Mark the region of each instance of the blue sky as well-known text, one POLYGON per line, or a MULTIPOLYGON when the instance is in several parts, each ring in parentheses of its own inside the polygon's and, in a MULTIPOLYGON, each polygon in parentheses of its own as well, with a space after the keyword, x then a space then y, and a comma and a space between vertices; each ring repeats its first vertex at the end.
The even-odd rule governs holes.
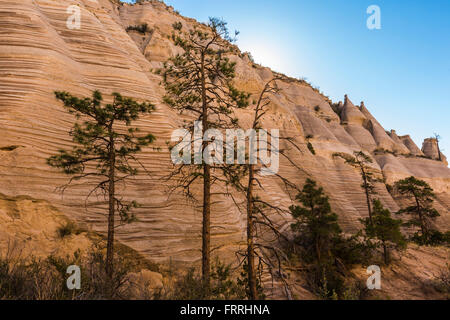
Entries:
POLYGON ((344 93, 356 104, 362 101, 387 130, 396 129, 399 135, 410 134, 420 148, 424 138, 432 136, 435 131, 443 137, 441 145, 446 154, 450 155, 450 98, 450 0, 370 0, 280 0, 276 1, 262 0, 165 0, 167 4, 171 5, 183 15, 205 21, 211 16, 220 17, 228 21, 230 29, 240 31, 238 44, 242 51, 250 51, 257 62, 294 77, 304 77, 335 101, 343 100, 344 93), (365 12, 370 5, 378 5, 381 10, 381 30, 370 30, 365 26, 369 15, 365 12))

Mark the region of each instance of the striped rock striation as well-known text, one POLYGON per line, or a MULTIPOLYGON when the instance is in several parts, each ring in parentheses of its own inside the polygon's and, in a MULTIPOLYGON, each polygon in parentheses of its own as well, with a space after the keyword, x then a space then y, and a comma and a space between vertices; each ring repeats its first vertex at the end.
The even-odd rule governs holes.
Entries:
MULTIPOLYGON (((48 201, 71 218, 96 231, 105 232, 105 202, 103 197, 85 199, 94 181, 76 182, 62 194, 56 189, 67 182, 67 177, 46 164, 46 159, 61 149, 72 146, 69 131, 75 120, 54 97, 53 90, 64 90, 80 96, 89 96, 92 90, 98 89, 109 99, 111 93, 116 91, 139 100, 153 102, 157 107, 156 112, 137 123, 144 132, 151 132, 157 137, 156 148, 146 148, 139 158, 150 174, 141 174, 119 188, 125 198, 134 199, 143 205, 136 214, 140 221, 117 229, 118 239, 155 262, 173 261, 183 263, 197 263, 201 255, 201 209, 198 203, 188 203, 180 194, 168 192, 168 187, 161 179, 169 174, 172 166, 166 144, 173 130, 180 127, 183 119, 162 102, 164 91, 160 84, 161 79, 153 71, 177 51, 169 37, 174 22, 181 22, 188 30, 198 22, 181 16, 158 0, 135 5, 115 3, 108 0, 1 0, 0 5, 0 193, 10 197, 25 196, 48 201), (69 29, 67 22, 72 14, 67 8, 74 5, 81 9, 80 29, 69 29), (143 34, 126 27, 148 24, 149 31, 143 34)), ((375 160, 373 166, 388 184, 412 175, 429 182, 438 194, 436 205, 442 216, 438 220, 438 227, 448 229, 450 225, 450 171, 446 163, 422 157, 429 154, 428 147, 421 151, 408 136, 398 137, 395 132, 387 133, 364 105, 356 106, 347 98, 334 112, 328 98, 303 81, 298 80, 280 85, 281 93, 271 96, 270 109, 263 122, 265 129, 279 129, 282 136, 293 138, 299 149, 288 151, 296 166, 281 158, 280 173, 301 186, 308 177, 318 181, 325 189, 344 229, 350 232, 360 228, 358 220, 368 214, 358 172, 332 156, 337 152, 351 153, 362 150, 372 155, 375 160), (307 146, 309 140, 317 154, 312 155, 307 146)), ((231 260, 245 238, 245 215, 238 210, 230 198, 218 195, 213 201, 212 240, 215 253, 231 260)), ((236 86, 256 96, 274 73, 270 69, 254 64, 246 55, 238 53, 231 58, 237 63, 236 86)), ((265 188, 261 195, 275 205, 287 207, 292 203, 281 182, 271 176, 261 180, 265 188)), ((376 185, 379 199, 392 211, 398 211, 399 203, 389 193, 384 182, 376 185)), ((243 125, 250 124, 251 110, 244 110, 238 115, 243 125)))

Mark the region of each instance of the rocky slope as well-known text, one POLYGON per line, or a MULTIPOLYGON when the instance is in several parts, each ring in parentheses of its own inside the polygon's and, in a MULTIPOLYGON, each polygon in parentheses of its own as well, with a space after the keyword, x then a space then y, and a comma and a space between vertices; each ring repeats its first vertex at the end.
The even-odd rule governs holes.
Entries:
POLYGON ((39 200, 24 196, 12 197, 6 197, 0 193, 0 258, 27 258, 32 256, 36 258, 46 258, 51 255, 55 256, 64 257, 68 254, 73 254, 76 250, 85 251, 91 247, 92 243, 86 233, 80 231, 64 237, 60 236, 58 231, 70 221, 62 213, 45 201, 39 200))
MULTIPOLYGON (((118 229, 118 239, 155 262, 173 261, 183 263, 198 262, 200 257, 201 208, 188 203, 178 194, 168 195, 167 188, 160 179, 170 172, 171 164, 166 145, 173 130, 180 127, 181 118, 161 102, 164 92, 158 76, 153 73, 176 50, 169 38, 173 22, 181 22, 188 29, 198 22, 178 15, 173 9, 157 1, 137 5, 115 4, 108 0, 1 0, 0 5, 0 164, 0 192, 8 196, 24 195, 48 201, 71 218, 86 224, 96 231, 105 231, 104 198, 91 198, 89 209, 84 206, 90 183, 76 183, 62 195, 56 188, 67 182, 67 177, 46 165, 46 158, 72 143, 68 133, 74 120, 54 98, 53 90, 64 90, 76 95, 89 96, 92 90, 98 89, 106 95, 116 91, 139 100, 147 100, 157 105, 157 112, 138 122, 142 130, 153 133, 161 150, 147 148, 141 157, 142 164, 151 172, 150 176, 142 174, 121 188, 125 198, 135 199, 143 205, 137 212, 139 222, 118 229), (66 10, 75 3, 81 10, 81 29, 68 29, 66 22, 70 15, 66 10), (146 23, 151 31, 143 34, 125 28, 146 23)), ((301 185, 308 176, 317 180, 331 197, 331 203, 346 231, 356 231, 359 227, 358 218, 368 216, 359 173, 331 156, 336 152, 350 153, 361 150, 371 153, 375 160, 374 166, 389 184, 412 175, 429 182, 438 194, 436 205, 442 216, 436 221, 440 229, 450 229, 450 171, 445 162, 436 161, 435 144, 431 141, 425 142, 422 152, 408 136, 398 137, 395 131, 387 132, 363 104, 355 106, 348 97, 333 111, 329 99, 302 80, 283 85, 279 94, 271 96, 270 110, 263 123, 266 129, 280 129, 281 135, 292 137, 302 150, 289 151, 298 168, 282 159, 279 172, 301 185), (307 148, 307 141, 311 142, 316 152, 314 156, 307 148)), ((244 217, 229 198, 218 196, 213 206, 213 245, 216 253, 231 260, 245 237, 244 217)), ((233 58, 237 63, 237 86, 255 95, 274 74, 270 69, 253 64, 245 54, 239 54, 233 58)), ((263 178, 264 196, 276 205, 287 206, 291 203, 281 183, 273 178, 263 178)), ((384 182, 376 186, 380 199, 392 211, 399 210, 399 204, 389 193, 384 182)), ((243 124, 248 123, 251 113, 244 110, 239 116, 243 124)))

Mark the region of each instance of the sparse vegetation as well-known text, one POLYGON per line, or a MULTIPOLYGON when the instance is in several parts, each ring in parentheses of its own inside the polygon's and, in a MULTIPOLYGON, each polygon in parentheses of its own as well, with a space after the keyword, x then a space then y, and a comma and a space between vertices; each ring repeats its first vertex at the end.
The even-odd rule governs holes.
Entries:
POLYGON ((182 22, 175 22, 172 26, 174 30, 179 31, 181 31, 183 27, 183 26, 182 22))
POLYGON ((384 154, 391 154, 395 156, 399 155, 397 153, 397 152, 389 150, 382 148, 378 148, 373 151, 375 155, 384 154))
POLYGON ((217 259, 211 268, 211 281, 209 290, 204 285, 201 274, 198 274, 194 268, 189 269, 185 274, 177 279, 170 285, 163 289, 159 294, 157 298, 159 299, 176 300, 243 300, 246 296, 245 288, 240 281, 234 281, 231 266, 223 264, 217 259))
POLYGON ((57 230, 58 236, 62 239, 73 234, 79 234, 79 230, 74 222, 70 221, 69 221, 64 224, 58 227, 57 230))
POLYGON ((252 56, 251 52, 245 52, 241 55, 245 56, 246 55, 252 64, 255 64, 255 61, 253 55, 252 56))
POLYGON ((311 142, 308 141, 307 144, 307 146, 308 150, 312 153, 310 154, 316 155, 316 152, 311 142))
POLYGON ((147 23, 144 23, 144 24, 132 26, 128 26, 126 29, 127 33, 129 31, 136 31, 142 34, 145 34, 151 32, 151 29, 149 28, 147 23))
POLYGON ((439 134, 435 133, 434 132, 434 137, 436 141, 438 154, 438 160, 441 161, 443 160, 441 151, 440 147, 441 137, 439 134))
POLYGON ((437 290, 442 293, 446 295, 447 300, 449 300, 450 298, 450 265, 448 262, 441 270, 439 274, 434 281, 434 285, 437 290))
POLYGON ((94 247, 91 252, 84 256, 78 251, 64 258, 54 256, 50 256, 44 259, 32 258, 26 259, 10 256, 0 257, 0 299, 15 300, 88 300, 121 299, 127 298, 126 291, 129 285, 126 275, 134 270, 133 263, 120 257, 115 257, 116 268, 111 277, 105 273, 106 260, 103 249, 99 247, 94 247), (69 265, 80 265, 82 282, 80 290, 69 290, 66 285, 67 275, 66 271, 69 265))
POLYGON ((372 195, 376 194, 375 189, 374 183, 382 181, 380 179, 375 177, 375 173, 372 167, 370 166, 373 162, 372 158, 361 151, 357 152, 354 152, 353 156, 348 154, 342 153, 334 153, 332 157, 338 157, 344 159, 345 163, 357 169, 360 173, 362 181, 361 187, 364 191, 366 196, 366 200, 368 211, 370 221, 372 221, 372 209, 371 205, 372 201, 372 195))
POLYGON ((11 146, 2 147, 1 146, 0 151, 13 151, 19 148, 20 146, 13 145, 11 146))
POLYGON ((416 233, 409 239, 419 245, 436 246, 446 245, 450 245, 450 231, 443 233, 437 230, 430 230, 427 237, 422 236, 418 233, 416 233))

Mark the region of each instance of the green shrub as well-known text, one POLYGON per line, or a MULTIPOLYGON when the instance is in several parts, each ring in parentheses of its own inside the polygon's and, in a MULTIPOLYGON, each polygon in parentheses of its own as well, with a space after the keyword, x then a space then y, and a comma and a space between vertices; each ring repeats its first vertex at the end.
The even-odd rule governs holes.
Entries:
POLYGON ((446 265, 441 271, 434 281, 434 285, 437 291, 446 294, 446 299, 449 300, 450 298, 450 264, 447 263, 446 265))
POLYGON ((11 146, 2 147, 1 146, 0 151, 13 151, 17 149, 18 147, 19 149, 19 146, 13 145, 11 146))
POLYGON ((370 262, 373 257, 373 250, 376 248, 374 244, 369 241, 363 241, 358 238, 359 234, 348 238, 344 237, 339 237, 334 239, 333 250, 334 254, 343 264, 351 266, 352 265, 366 265, 370 262))
POLYGON ((172 24, 172 26, 175 30, 179 31, 182 30, 183 25, 182 24, 181 22, 174 22, 176 23, 172 24))
POLYGON ((314 148, 311 142, 309 142, 308 141, 307 146, 310 152, 314 155, 316 155, 315 149, 314 148))
POLYGON ((445 233, 435 230, 430 230, 427 235, 423 235, 419 232, 417 232, 409 239, 413 242, 419 245, 431 246, 450 245, 450 230, 445 233))
POLYGON ((69 221, 64 224, 58 227, 57 230, 58 236, 62 239, 73 234, 79 234, 79 231, 74 222, 70 221, 69 221))
MULTIPOLYGON (((247 261, 244 261, 244 262, 240 276, 237 281, 238 286, 245 289, 245 296, 247 297, 251 296, 250 291, 248 275, 248 271, 247 270, 248 266, 247 261)), ((256 277, 256 287, 258 298, 258 300, 264 300, 266 297, 262 286, 260 277, 256 277)), ((259 272, 259 275, 261 275, 261 272, 259 272)))
POLYGON ((144 34, 151 31, 149 28, 147 23, 145 23, 141 25, 131 26, 127 27, 126 30, 127 31, 136 31, 142 34, 144 34))
POLYGON ((107 275, 105 269, 106 264, 104 250, 95 246, 83 259, 79 251, 65 258, 50 256, 45 259, 30 258, 26 260, 18 258, 14 259, 10 257, 0 257, 0 300, 94 300, 117 299, 126 299, 127 288, 128 284, 127 279, 127 274, 135 270, 133 266, 134 261, 130 261, 118 256, 114 257, 115 270, 112 279, 107 275), (68 276, 66 272, 69 265, 80 265, 82 282, 80 290, 68 290, 66 283, 68 276))
POLYGON ((308 179, 302 190, 295 198, 302 204, 298 206, 291 206, 290 211, 296 222, 290 226, 295 235, 290 247, 291 251, 290 256, 300 253, 299 257, 303 265, 304 276, 308 284, 309 289, 322 299, 360 299, 363 293, 360 285, 348 285, 348 279, 352 279, 349 271, 354 264, 367 264, 372 255, 372 248, 365 243, 359 241, 359 234, 349 238, 344 237, 338 223, 338 216, 332 212, 328 196, 325 195, 323 188, 317 186, 316 182, 308 179))
POLYGON ((389 193, 392 194, 393 194, 394 190, 393 186, 389 184, 386 184, 386 188, 389 193))
POLYGON ((255 61, 253 55, 249 52, 245 52, 244 55, 245 53, 248 57, 251 63, 252 62, 254 65, 255 63, 255 61))
POLYGON ((323 300, 362 300, 368 295, 368 289, 362 281, 356 279, 352 279, 350 276, 346 275, 333 263, 323 265, 310 267, 305 276, 309 289, 318 297, 323 300))
POLYGON ((201 275, 196 272, 195 268, 189 269, 187 273, 183 276, 174 281, 174 283, 160 294, 158 298, 169 300, 243 300, 246 296, 245 288, 239 283, 234 281, 230 266, 222 264, 218 259, 212 267, 211 278, 211 283, 209 293, 205 286, 204 286, 201 275))
POLYGON ((63 281, 60 277, 56 269, 47 261, 38 260, 33 257, 29 263, 22 260, 10 260, 3 257, 0 261, 0 299, 5 300, 60 300, 66 297, 62 288, 63 281))
POLYGON ((399 155, 397 153, 397 152, 389 150, 382 148, 378 148, 373 151, 375 155, 384 154, 391 154, 395 156, 399 155))

